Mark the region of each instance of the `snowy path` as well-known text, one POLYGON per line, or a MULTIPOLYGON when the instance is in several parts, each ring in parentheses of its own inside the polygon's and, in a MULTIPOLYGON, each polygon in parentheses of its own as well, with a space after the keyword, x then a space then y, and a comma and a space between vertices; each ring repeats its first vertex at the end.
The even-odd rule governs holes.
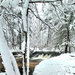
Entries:
POLYGON ((40 64, 36 66, 34 71, 33 75, 75 75, 75 55, 73 54, 74 55, 70 54, 63 54, 57 57, 52 58, 47 60, 42 61, 40 64))

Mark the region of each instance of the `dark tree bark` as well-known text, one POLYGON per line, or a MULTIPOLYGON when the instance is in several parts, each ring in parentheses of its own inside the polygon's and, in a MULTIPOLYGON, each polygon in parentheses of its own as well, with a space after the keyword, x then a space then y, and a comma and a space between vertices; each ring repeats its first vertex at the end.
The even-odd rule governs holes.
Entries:
POLYGON ((27 61, 26 57, 27 49, 27 33, 28 32, 24 31, 25 39, 26 44, 25 45, 25 51, 24 56, 25 68, 25 72, 26 70, 26 65, 27 61))
POLYGON ((19 48, 21 51, 21 30, 19 28, 19 35, 20 41, 19 46, 20 44, 19 48))
MULTIPOLYGON (((70 36, 69 25, 73 22, 74 18, 73 16, 73 12, 71 12, 68 24, 66 25, 67 27, 67 42, 70 42, 70 36)), ((71 49, 69 45, 67 44, 65 47, 65 53, 67 53, 69 49, 69 54, 70 52, 71 54, 71 49)), ((66 19, 66 14, 65 17, 66 19)), ((66 20, 65 21, 66 23, 66 20)))
POLYGON ((14 27, 14 24, 12 28, 11 27, 12 37, 12 45, 13 49, 15 45, 14 43, 15 39, 14 41, 14 29, 13 31, 14 27))
MULTIPOLYGON (((69 39, 70 34, 68 24, 67 27, 67 42, 70 42, 70 37, 69 39)), ((66 45, 65 46, 65 53, 69 52, 68 51, 68 49, 70 54, 70 48, 68 44, 66 45)))
POLYGON ((65 53, 67 53, 68 47, 68 45, 65 45, 65 53))
POLYGON ((25 52, 26 54, 27 46, 27 33, 28 32, 24 31, 25 39, 26 44, 25 45, 25 52))

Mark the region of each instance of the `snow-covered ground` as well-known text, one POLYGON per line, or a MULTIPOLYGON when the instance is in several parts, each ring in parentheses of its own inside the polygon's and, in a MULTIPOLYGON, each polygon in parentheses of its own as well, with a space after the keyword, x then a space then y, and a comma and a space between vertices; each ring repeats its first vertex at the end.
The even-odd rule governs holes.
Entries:
POLYGON ((0 73, 0 75, 5 75, 5 73, 0 73))
POLYGON ((33 75, 75 75, 75 53, 70 53, 72 54, 63 54, 59 56, 48 59, 41 62, 36 66, 34 71, 33 75))

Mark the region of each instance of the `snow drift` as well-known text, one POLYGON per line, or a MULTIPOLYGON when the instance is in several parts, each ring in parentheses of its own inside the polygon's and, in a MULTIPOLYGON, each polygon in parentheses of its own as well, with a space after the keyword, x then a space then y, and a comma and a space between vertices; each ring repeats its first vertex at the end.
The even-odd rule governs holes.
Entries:
POLYGON ((49 60, 45 60, 41 62, 40 61, 40 65, 39 63, 35 68, 33 75, 75 75, 75 54, 62 54, 62 55, 48 59, 49 60))

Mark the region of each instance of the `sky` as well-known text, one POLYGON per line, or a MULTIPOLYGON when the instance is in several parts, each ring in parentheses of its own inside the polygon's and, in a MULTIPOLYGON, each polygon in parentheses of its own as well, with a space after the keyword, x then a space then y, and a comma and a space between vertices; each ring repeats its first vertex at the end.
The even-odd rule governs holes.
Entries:
POLYGON ((42 3, 37 3, 37 7, 40 17, 42 18, 44 14, 43 15, 42 8, 42 3))

